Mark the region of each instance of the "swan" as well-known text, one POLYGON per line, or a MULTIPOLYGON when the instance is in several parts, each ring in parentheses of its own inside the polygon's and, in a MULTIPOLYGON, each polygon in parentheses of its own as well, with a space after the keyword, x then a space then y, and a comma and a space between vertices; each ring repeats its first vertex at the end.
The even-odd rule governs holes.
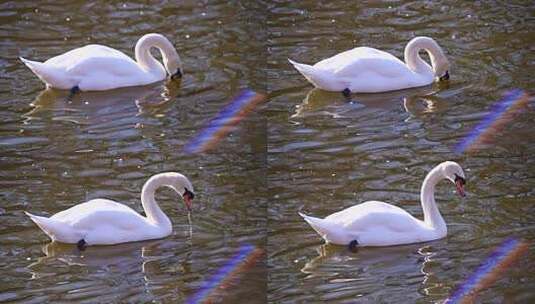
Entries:
POLYGON ((352 93, 375 93, 424 86, 430 84, 437 78, 444 80, 449 79, 448 67, 449 63, 442 49, 431 37, 415 37, 407 45, 404 51, 405 63, 387 52, 368 47, 359 47, 343 52, 312 65, 302 64, 288 59, 291 64, 310 82, 316 87, 324 90, 342 92, 347 96, 352 93), (431 67, 419 56, 420 49, 428 52, 431 62, 431 67))
POLYGON ((443 179, 449 180, 455 184, 459 195, 464 197, 465 174, 459 164, 451 161, 447 161, 438 165, 429 172, 424 180, 421 190, 421 203, 424 215, 423 221, 412 216, 404 210, 396 206, 377 201, 369 201, 348 208, 330 215, 323 219, 314 217, 298 212, 310 226, 328 243, 340 245, 349 245, 350 249, 360 246, 388 246, 424 242, 442 238, 447 235, 446 223, 440 214, 435 202, 434 195, 435 185, 443 179))
POLYGON ((125 205, 106 199, 95 199, 74 206, 68 209, 55 214, 49 218, 35 215, 25 212, 36 225, 54 241, 65 243, 77 244, 80 249, 90 245, 108 245, 129 242, 163 238, 171 234, 172 230, 171 222, 155 201, 155 192, 159 187, 166 186, 181 194, 188 210, 191 210, 191 202, 194 197, 193 187, 187 177, 179 173, 173 172, 165 172, 153 176, 144 184, 141 194, 141 201, 146 217, 139 214, 125 205))
POLYGON ((87 45, 67 52, 42 62, 33 61, 20 57, 21 61, 49 87, 60 89, 69 90, 74 93, 79 90, 86 91, 95 91, 108 90, 116 88, 145 85, 166 79, 166 72, 174 79, 182 76, 182 64, 178 54, 169 40, 160 34, 150 33, 141 37, 135 45, 135 61, 123 53, 110 47, 96 44, 87 45), (159 49, 162 55, 164 66, 152 56, 150 51, 152 47, 159 49))

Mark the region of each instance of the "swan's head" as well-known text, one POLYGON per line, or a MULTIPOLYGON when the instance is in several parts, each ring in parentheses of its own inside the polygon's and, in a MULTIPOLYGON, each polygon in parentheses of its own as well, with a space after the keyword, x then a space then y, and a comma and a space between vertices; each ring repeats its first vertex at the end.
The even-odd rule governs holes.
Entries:
POLYGON ((440 81, 448 80, 449 78, 449 70, 450 64, 442 49, 439 45, 435 43, 436 47, 435 53, 431 52, 430 57, 434 74, 440 81))
POLYGON ((195 197, 193 187, 191 183, 188 178, 181 174, 173 172, 169 172, 168 175, 170 179, 168 187, 170 187, 183 197, 184 202, 189 212, 192 208, 192 201, 195 197))
POLYGON ((176 79, 181 78, 183 74, 182 65, 181 61, 176 50, 173 49, 173 52, 167 56, 163 56, 163 62, 166 70, 169 75, 170 75, 171 79, 176 79))
POLYGON ((181 59, 172 43, 164 36, 160 34, 152 34, 156 39, 155 45, 159 45, 162 50, 162 56, 163 62, 165 69, 168 74, 173 79, 181 78, 183 74, 183 71, 181 59))
POLYGON ((447 161, 442 164, 442 171, 445 177, 456 185, 457 193, 462 197, 466 196, 465 195, 464 186, 466 183, 465 175, 460 165, 455 162, 451 161, 447 161))
POLYGON ((173 78, 178 78, 182 76, 183 72, 181 60, 173 44, 163 35, 156 33, 149 33, 141 37, 136 44, 135 51, 136 60, 143 66, 150 66, 150 61, 155 61, 150 52, 150 48, 155 47, 161 51, 164 66, 167 73, 173 78), (152 60, 151 59, 146 57, 152 57, 152 60))

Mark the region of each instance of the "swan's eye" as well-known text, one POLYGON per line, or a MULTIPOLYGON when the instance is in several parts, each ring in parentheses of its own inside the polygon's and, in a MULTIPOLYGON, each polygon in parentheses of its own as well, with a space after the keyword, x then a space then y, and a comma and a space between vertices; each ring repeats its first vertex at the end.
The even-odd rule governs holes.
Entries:
POLYGON ((466 180, 462 177, 456 174, 455 175, 455 179, 454 181, 456 184, 459 183, 462 185, 465 185, 466 184, 466 180))
POLYGON ((444 75, 439 78, 439 80, 443 81, 445 80, 449 80, 450 76, 449 78, 449 73, 447 70, 444 75))

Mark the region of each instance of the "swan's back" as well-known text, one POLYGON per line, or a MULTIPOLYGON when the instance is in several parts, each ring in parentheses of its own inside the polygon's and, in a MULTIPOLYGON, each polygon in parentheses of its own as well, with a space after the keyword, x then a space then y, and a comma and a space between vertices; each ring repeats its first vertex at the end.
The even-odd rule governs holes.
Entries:
POLYGON ((347 230, 356 231, 367 231, 380 229, 389 230, 397 232, 412 231, 417 227, 421 225, 420 221, 415 218, 407 212, 399 207, 382 202, 376 201, 369 201, 351 207, 330 215, 325 219, 342 226, 347 230))
POLYGON ((92 58, 112 58, 116 60, 123 61, 129 61, 135 64, 137 63, 120 51, 114 49, 103 45, 92 44, 77 48, 69 51, 65 53, 51 58, 45 61, 45 64, 53 65, 53 66, 67 69, 81 63, 85 60, 92 58))
POLYGON ((60 212, 52 216, 51 219, 60 221, 78 229, 92 229, 96 226, 112 226, 125 229, 138 227, 141 222, 145 223, 146 219, 132 209, 127 206, 110 200, 102 199, 96 199, 76 205, 66 210, 60 212))
POLYGON ((323 60, 315 64, 313 67, 334 73, 339 76, 350 76, 357 73, 362 73, 366 71, 374 71, 380 73, 396 74, 402 72, 407 69, 406 65, 396 57, 386 52, 372 48, 366 47, 358 47, 341 53, 323 60))

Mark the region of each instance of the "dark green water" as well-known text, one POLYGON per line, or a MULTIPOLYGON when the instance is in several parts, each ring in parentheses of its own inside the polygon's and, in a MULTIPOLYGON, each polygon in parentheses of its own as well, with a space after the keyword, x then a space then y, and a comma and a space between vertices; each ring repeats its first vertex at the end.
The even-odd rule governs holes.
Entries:
POLYGON ((507 90, 518 87, 533 93, 535 7, 528 2, 498 3, 453 1, 444 3, 410 1, 372 2, 335 1, 320 5, 314 1, 228 2, 66 2, 0 1, 0 278, 0 302, 45 303, 111 303, 133 302, 180 303, 196 293, 203 283, 246 243, 265 249, 265 256, 212 298, 219 303, 441 303, 505 238, 513 237, 529 241, 529 251, 501 275, 495 284, 480 293, 478 303, 530 303, 535 301, 535 245, 535 157, 533 106, 526 109, 500 131, 492 145, 471 154, 456 155, 452 149, 489 111, 490 107, 507 90), (158 200, 173 222, 173 235, 161 240, 78 250, 74 246, 52 243, 24 214, 24 210, 47 216, 86 200, 101 197, 117 200, 141 212, 139 198, 142 185, 151 175, 165 171, 180 171, 190 178, 197 193, 190 227, 180 199, 171 190, 158 191, 158 200), (447 238, 429 243, 383 248, 366 248, 353 253, 342 247, 326 245, 296 213, 300 210, 320 217, 369 199, 393 203, 421 218, 419 195, 420 183, 431 168, 445 160, 458 161, 467 174, 467 199, 458 199, 452 186, 443 181, 437 189, 437 202, 450 230, 447 238), (134 43, 146 32, 159 32, 170 38, 184 61, 185 71, 183 81, 102 92, 82 93, 69 102, 65 91, 45 90, 43 84, 18 60, 18 56, 41 61, 87 43, 105 44, 133 56, 134 43), (452 65, 450 83, 382 94, 354 95, 350 104, 339 94, 315 90, 287 63, 287 57, 309 64, 356 46, 365 45, 381 49, 400 57, 407 42, 416 35, 433 36, 444 49, 452 65), (243 87, 269 94, 269 102, 247 117, 210 153, 190 156, 182 151, 185 144, 243 87))

